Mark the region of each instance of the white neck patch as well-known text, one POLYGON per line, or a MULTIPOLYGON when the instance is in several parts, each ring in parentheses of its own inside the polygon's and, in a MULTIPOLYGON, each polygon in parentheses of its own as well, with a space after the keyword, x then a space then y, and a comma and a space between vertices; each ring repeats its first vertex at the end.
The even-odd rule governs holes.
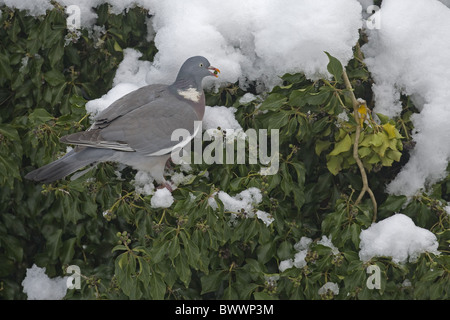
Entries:
POLYGON ((202 94, 196 89, 191 87, 185 90, 178 90, 177 92, 186 99, 190 100, 194 102, 199 102, 202 94))

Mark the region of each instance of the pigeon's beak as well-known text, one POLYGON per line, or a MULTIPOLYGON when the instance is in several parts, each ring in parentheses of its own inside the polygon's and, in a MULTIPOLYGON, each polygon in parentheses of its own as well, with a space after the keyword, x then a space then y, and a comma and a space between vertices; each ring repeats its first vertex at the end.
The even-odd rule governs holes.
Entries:
POLYGON ((210 70, 212 70, 212 72, 210 72, 213 77, 214 75, 217 79, 219 72, 220 74, 220 70, 214 67, 211 66, 207 68, 210 70))

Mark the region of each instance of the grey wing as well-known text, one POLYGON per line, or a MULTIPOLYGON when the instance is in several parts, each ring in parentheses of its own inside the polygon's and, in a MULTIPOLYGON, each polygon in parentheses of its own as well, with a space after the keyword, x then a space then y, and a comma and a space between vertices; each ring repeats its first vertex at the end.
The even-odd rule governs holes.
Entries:
POLYGON ((166 154, 170 153, 174 147, 178 145, 181 141, 172 141, 172 133, 177 129, 184 129, 188 131, 192 137, 194 133, 194 122, 200 120, 192 107, 187 103, 180 100, 167 92, 157 99, 115 118, 110 122, 103 121, 100 125, 96 122, 90 130, 63 137, 61 141, 65 143, 73 144, 92 147, 112 149, 123 151, 134 151, 146 155, 152 156, 166 154))
POLYGON ((167 85, 161 85, 157 84, 155 85, 150 85, 142 87, 127 94, 120 98, 114 102, 108 107, 95 116, 95 122, 90 129, 94 129, 103 127, 111 122, 115 119, 124 115, 152 101, 157 99, 163 95, 167 92, 167 85))

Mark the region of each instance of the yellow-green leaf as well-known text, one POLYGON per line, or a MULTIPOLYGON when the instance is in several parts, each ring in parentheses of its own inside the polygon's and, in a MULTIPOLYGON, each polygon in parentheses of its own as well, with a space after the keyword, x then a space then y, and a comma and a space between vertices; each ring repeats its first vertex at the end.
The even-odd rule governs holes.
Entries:
POLYGON ((339 156, 332 156, 327 162, 327 167, 330 172, 334 175, 337 175, 342 168, 341 166, 343 161, 343 157, 339 156))
POLYGON ((373 155, 368 161, 369 164, 374 164, 379 162, 380 160, 380 156, 379 158, 378 154, 374 153, 373 155))
POLYGON ((383 166, 391 166, 394 160, 390 159, 386 157, 383 157, 381 160, 383 166))
POLYGON ((367 147, 363 147, 358 149, 358 153, 360 158, 363 158, 371 154, 372 152, 373 151, 369 148, 367 147))
POLYGON ((385 157, 386 150, 389 148, 389 139, 388 141, 386 136, 386 139, 383 140, 382 145, 378 147, 374 147, 373 149, 381 158, 385 157))
POLYGON ((124 51, 123 50, 117 41, 115 41, 114 44, 114 50, 120 52, 124 51))
POLYGON ((387 123, 382 126, 383 128, 387 133, 389 137, 389 139, 393 139, 396 138, 396 127, 389 123, 387 123))
POLYGON ((315 151, 318 156, 325 150, 328 149, 331 144, 331 142, 327 141, 319 140, 316 142, 315 151))
POLYGON ((370 144, 376 147, 380 147, 383 143, 386 137, 383 132, 379 132, 376 134, 372 135, 371 139, 370 140, 370 144))
POLYGON ((334 156, 339 154, 350 150, 352 145, 350 136, 347 134, 342 140, 337 143, 336 143, 335 147, 330 153, 331 156, 334 156))
POLYGON ((386 153, 386 157, 395 161, 399 162, 402 155, 402 153, 396 150, 388 150, 386 153))

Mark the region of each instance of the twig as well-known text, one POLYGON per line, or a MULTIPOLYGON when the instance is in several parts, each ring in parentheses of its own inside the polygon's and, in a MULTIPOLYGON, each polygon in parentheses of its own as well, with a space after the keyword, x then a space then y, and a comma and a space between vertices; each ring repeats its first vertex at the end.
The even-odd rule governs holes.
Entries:
POLYGON ((372 191, 369 186, 368 181, 367 175, 362 162, 358 154, 359 143, 360 133, 361 135, 360 119, 358 110, 361 103, 357 100, 354 94, 353 89, 350 82, 347 74, 345 68, 343 68, 343 77, 346 88, 349 90, 352 102, 354 115, 355 120, 357 124, 356 126, 355 141, 353 147, 353 156, 359 168, 361 175, 363 186, 361 191, 354 205, 357 206, 360 202, 367 191, 372 201, 374 213, 373 216, 373 221, 375 222, 377 218, 377 203, 374 195, 372 191))

